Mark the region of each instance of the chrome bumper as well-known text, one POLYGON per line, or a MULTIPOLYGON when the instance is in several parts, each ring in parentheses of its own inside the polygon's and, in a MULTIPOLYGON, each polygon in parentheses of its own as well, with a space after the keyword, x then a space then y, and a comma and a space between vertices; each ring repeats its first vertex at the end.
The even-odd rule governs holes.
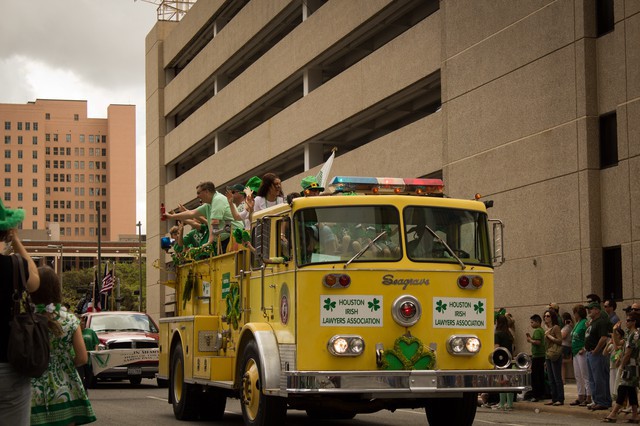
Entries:
POLYGON ((287 386, 286 392, 294 394, 313 393, 337 393, 407 394, 407 396, 423 394, 473 392, 517 392, 531 389, 530 370, 509 369, 507 370, 449 370, 371 371, 329 371, 307 372, 294 371, 286 372, 287 386))

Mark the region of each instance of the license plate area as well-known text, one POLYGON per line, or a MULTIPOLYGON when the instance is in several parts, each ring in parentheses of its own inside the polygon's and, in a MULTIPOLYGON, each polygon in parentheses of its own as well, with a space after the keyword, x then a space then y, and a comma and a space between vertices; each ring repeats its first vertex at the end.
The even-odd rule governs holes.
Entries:
POLYGON ((142 375, 142 368, 140 367, 128 367, 127 371, 128 375, 133 376, 138 376, 142 375))

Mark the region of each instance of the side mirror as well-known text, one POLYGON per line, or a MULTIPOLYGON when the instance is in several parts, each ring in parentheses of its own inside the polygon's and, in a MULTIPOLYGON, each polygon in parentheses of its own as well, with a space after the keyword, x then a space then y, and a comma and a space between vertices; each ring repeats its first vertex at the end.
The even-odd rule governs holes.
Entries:
POLYGON ((503 233, 504 225, 502 221, 497 219, 489 219, 489 222, 492 226, 492 247, 493 251, 492 256, 492 260, 494 267, 500 266, 505 262, 503 246, 503 233))

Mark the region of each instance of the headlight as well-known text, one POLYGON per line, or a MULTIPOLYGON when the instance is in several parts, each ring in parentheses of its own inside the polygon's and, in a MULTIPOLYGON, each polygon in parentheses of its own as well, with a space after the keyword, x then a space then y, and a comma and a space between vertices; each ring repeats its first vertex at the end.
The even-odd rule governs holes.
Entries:
POLYGON ((447 350, 450 354, 455 355, 469 356, 474 355, 480 351, 481 347, 481 343, 480 339, 475 336, 469 335, 454 335, 449 338, 447 342, 447 350))
POLYGON ((362 354, 365 346, 364 340, 360 336, 352 335, 336 335, 331 338, 328 343, 327 346, 330 353, 335 356, 357 356, 362 354))

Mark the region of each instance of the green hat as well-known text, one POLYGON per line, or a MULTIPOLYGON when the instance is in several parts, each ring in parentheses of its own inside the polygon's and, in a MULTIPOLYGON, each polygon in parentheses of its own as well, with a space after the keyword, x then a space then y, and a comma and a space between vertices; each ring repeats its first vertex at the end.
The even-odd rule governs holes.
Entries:
POLYGON ((254 176, 248 180, 245 186, 250 188, 253 192, 257 192, 262 182, 260 178, 256 176, 254 176))
POLYGON ((303 178, 301 182, 301 184, 303 191, 307 190, 308 189, 313 189, 321 191, 324 191, 324 188, 319 185, 315 176, 308 176, 304 178, 303 178))
POLYGON ((25 215, 24 210, 20 209, 6 209, 3 204, 0 198, 0 231, 4 231, 16 228, 23 220, 25 215))
POLYGON ((597 302, 590 302, 586 307, 586 309, 590 309, 597 308, 599 310, 601 310, 601 307, 599 303, 597 302))

